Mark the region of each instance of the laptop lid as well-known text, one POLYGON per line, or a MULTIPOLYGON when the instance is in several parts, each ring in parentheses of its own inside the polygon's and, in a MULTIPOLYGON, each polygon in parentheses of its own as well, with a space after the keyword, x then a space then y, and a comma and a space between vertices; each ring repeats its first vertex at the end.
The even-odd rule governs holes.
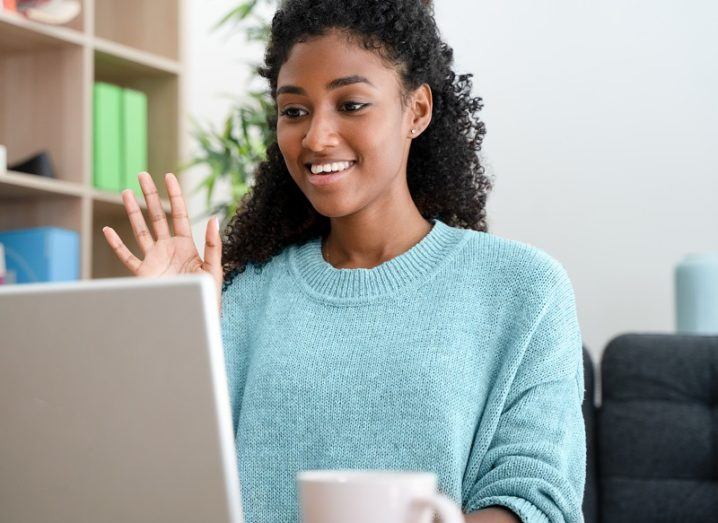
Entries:
POLYGON ((187 275, 162 278, 122 278, 64 283, 0 286, 0 520, 6 523, 53 522, 164 522, 193 521, 241 523, 242 518, 232 425, 214 281, 207 275, 187 275))

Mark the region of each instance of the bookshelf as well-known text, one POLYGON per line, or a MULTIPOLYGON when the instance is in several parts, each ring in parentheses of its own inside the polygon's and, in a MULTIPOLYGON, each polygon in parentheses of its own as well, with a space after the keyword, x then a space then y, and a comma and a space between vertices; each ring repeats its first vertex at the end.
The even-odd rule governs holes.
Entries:
MULTIPOLYGON (((117 260, 107 244, 101 230, 105 224, 113 227, 133 252, 140 256, 119 194, 96 189, 92 182, 92 98, 94 81, 104 81, 145 92, 148 100, 148 168, 161 195, 165 212, 169 215, 170 209, 163 180, 164 172, 176 172, 183 158, 185 136, 182 103, 183 69, 182 54, 182 0, 84 0, 81 16, 64 26, 43 25, 0 9, 0 143, 7 147, 8 165, 45 150, 50 153, 55 171, 55 179, 11 171, 0 175, 0 230, 46 226, 62 227, 80 233, 80 272, 82 279, 130 276, 129 271, 117 260)), ((138 198, 141 208, 146 209, 144 202, 138 198)))

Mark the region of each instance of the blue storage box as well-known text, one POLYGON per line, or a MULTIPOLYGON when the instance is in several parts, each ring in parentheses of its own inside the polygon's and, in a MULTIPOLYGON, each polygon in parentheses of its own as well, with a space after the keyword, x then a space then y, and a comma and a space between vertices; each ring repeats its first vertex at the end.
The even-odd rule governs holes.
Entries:
POLYGON ((80 241, 78 232, 55 227, 40 227, 35 228, 5 231, 0 231, 0 243, 4 245, 7 273, 14 272, 16 283, 29 283, 79 280, 80 268, 80 241))

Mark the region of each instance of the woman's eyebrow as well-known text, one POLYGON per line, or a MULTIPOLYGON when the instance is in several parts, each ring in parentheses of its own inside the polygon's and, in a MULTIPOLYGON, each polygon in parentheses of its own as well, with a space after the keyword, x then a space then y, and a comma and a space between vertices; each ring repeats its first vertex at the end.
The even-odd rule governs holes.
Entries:
MULTIPOLYGON (((328 90, 331 90, 357 83, 365 83, 373 87, 376 86, 365 77, 358 75, 349 76, 340 78, 330 81, 324 88, 328 90)), ((289 94, 306 95, 306 91, 301 87, 293 85, 285 85, 278 88, 276 95, 278 96, 285 93, 289 94)))

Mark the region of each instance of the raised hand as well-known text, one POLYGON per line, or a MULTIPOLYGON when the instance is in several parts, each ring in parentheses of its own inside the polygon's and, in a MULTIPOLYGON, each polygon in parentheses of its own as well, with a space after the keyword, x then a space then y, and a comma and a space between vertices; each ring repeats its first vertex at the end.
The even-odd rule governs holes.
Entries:
POLYGON ((165 174, 165 182, 170 200, 174 237, 170 232, 168 223, 155 185, 150 175, 144 172, 138 176, 151 221, 155 238, 149 231, 141 210, 132 190, 128 189, 122 192, 122 198, 135 238, 144 255, 144 260, 138 259, 125 245, 117 233, 110 227, 103 227, 104 236, 118 258, 136 277, 153 277, 206 272, 211 275, 217 286, 218 305, 221 310, 221 291, 223 276, 221 260, 222 245, 217 218, 211 219, 207 226, 205 238, 204 260, 200 257, 192 238, 190 223, 179 183, 172 173, 165 174))

